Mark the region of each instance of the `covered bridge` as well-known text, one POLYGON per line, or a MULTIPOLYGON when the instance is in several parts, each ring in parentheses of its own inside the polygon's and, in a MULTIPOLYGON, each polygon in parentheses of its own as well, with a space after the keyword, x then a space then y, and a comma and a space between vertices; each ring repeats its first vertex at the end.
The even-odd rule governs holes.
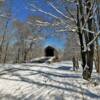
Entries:
POLYGON ((44 51, 46 57, 55 57, 56 59, 60 58, 58 56, 58 52, 55 48, 51 46, 47 46, 44 51))

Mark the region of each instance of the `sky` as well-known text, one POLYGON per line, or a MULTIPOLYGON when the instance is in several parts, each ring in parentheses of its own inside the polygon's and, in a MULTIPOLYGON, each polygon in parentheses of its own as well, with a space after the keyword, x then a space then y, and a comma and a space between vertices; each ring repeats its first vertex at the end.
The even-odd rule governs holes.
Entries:
POLYGON ((25 0, 13 0, 13 5, 12 3, 13 8, 12 6, 12 12, 13 16, 17 18, 18 20, 22 21, 26 21, 28 16, 29 16, 29 12, 26 8, 27 4, 26 6, 26 2, 22 2, 25 0))
MULTIPOLYGON (((52 17, 42 14, 44 13, 39 12, 35 11, 37 12, 32 12, 30 9, 29 11, 30 7, 28 5, 28 2, 33 1, 32 4, 34 2, 35 5, 43 10, 47 12, 49 12, 55 15, 62 17, 62 16, 53 9, 46 1, 47 0, 12 0, 13 2, 12 6, 13 4, 13 10, 12 11, 14 16, 17 16, 18 19, 22 21, 28 20, 27 19, 27 17, 31 15, 36 15, 43 16, 45 19, 52 20, 52 17), (26 8, 28 7, 29 9, 26 8)), ((61 5, 61 8, 59 4, 59 6, 60 10, 63 11, 64 11, 63 7, 61 5)), ((61 0, 57 0, 58 2, 61 0)))
MULTIPOLYGON (((26 22, 28 18, 28 16, 38 16, 36 15, 41 16, 46 20, 48 21, 52 21, 53 18, 49 16, 42 14, 44 13, 37 12, 33 12, 29 9, 26 8, 29 8, 28 3, 31 1, 33 1, 36 6, 47 12, 53 13, 54 14, 60 17, 63 17, 58 13, 49 5, 44 1, 46 0, 5 0, 10 2, 7 2, 9 6, 10 5, 12 9, 12 16, 18 20, 22 22, 26 22), (27 1, 29 2, 26 2, 27 1)), ((55 46, 62 49, 63 47, 64 49, 64 46, 65 42, 60 40, 53 37, 50 37, 46 39, 44 43, 44 46, 50 45, 55 46)), ((61 8, 62 12, 63 11, 65 10, 61 8)))

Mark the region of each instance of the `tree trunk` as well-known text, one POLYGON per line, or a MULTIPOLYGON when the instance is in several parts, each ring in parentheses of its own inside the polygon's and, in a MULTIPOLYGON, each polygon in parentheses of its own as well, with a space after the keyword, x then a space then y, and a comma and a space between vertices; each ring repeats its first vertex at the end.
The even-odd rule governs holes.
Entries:
POLYGON ((20 51, 21 51, 19 47, 17 53, 14 63, 19 63, 20 61, 20 51))
POLYGON ((84 60, 85 56, 84 56, 82 51, 84 50, 83 44, 83 40, 81 31, 80 18, 79 19, 80 13, 79 6, 77 4, 77 24, 78 32, 77 32, 79 36, 80 43, 81 49, 81 53, 82 63, 82 67, 85 65, 83 65, 85 61, 84 60))
POLYGON ((2 51, 5 40, 6 33, 8 25, 8 21, 10 20, 7 20, 6 24, 4 29, 3 38, 0 45, 0 61, 2 64, 2 55, 3 49, 2 51))
POLYGON ((100 73, 100 60, 99 49, 99 45, 98 47, 99 43, 98 45, 98 40, 97 38, 96 45, 96 49, 95 62, 95 66, 97 73, 100 73))
POLYGON ((92 15, 91 5, 91 1, 89 0, 85 0, 86 8, 86 14, 90 16, 89 17, 87 21, 87 22, 86 24, 84 20, 85 18, 83 8, 82 1, 80 0, 78 0, 79 5, 77 7, 77 21, 78 33, 80 41, 81 47, 81 54, 82 60, 83 74, 83 78, 87 80, 91 77, 91 75, 93 67, 93 63, 94 51, 94 44, 91 44, 88 48, 87 45, 88 43, 93 40, 94 36, 94 35, 88 32, 83 31, 82 28, 85 24, 85 27, 90 31, 92 31, 92 18, 90 18, 92 15), (81 21, 80 19, 81 17, 81 21))
MULTIPOLYGON (((99 46, 98 39, 97 37, 96 44, 96 50, 95 61, 95 65, 97 73, 100 73, 100 57, 99 46)), ((96 14, 96 15, 95 19, 96 23, 95 27, 96 25, 96 31, 99 32, 100 30, 100 5, 99 7, 100 3, 99 0, 96 0, 97 9, 96 14)))
POLYGON ((9 42, 9 40, 6 45, 6 47, 4 59, 3 63, 6 63, 7 59, 8 52, 9 42))
MULTIPOLYGON (((91 49, 86 52, 87 60, 87 65, 89 68, 90 73, 92 73, 93 65, 94 49, 94 43, 90 45, 89 48, 89 49, 91 49)), ((93 23, 92 24, 93 19, 91 18, 90 18, 92 15, 91 5, 92 5, 90 0, 86 0, 86 4, 87 8, 86 11, 87 9, 87 15, 89 15, 89 16, 87 23, 88 26, 88 30, 92 31, 92 27, 93 23)), ((94 36, 94 35, 88 32, 87 35, 88 33, 88 39, 87 44, 91 41, 93 40, 94 36)))
POLYGON ((24 58, 23 62, 26 62, 29 51, 32 49, 33 43, 32 41, 29 46, 29 48, 25 48, 24 51, 24 58))

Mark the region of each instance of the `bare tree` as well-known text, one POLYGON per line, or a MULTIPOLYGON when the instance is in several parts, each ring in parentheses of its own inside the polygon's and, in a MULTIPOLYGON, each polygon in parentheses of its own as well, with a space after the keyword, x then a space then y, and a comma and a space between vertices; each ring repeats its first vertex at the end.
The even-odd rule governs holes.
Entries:
POLYGON ((11 19, 11 6, 6 5, 6 6, 3 5, 5 4, 5 0, 1 0, 0 3, 2 2, 2 9, 0 9, 2 11, 0 12, 0 20, 1 20, 1 24, 3 24, 1 25, 1 34, 2 34, 2 38, 0 43, 0 61, 1 63, 6 62, 6 58, 7 58, 7 51, 8 51, 9 42, 8 42, 9 40, 7 39, 10 35, 8 36, 8 34, 9 32, 8 32, 8 25, 11 19), (5 55, 5 56, 2 55, 5 55), (5 48, 5 50, 4 49, 5 48), (4 51, 6 51, 4 52, 4 51), (3 58, 4 57, 4 58, 3 58))
POLYGON ((96 1, 94 0, 88 1, 90 0, 78 0, 77 3, 78 3, 77 6, 77 24, 79 37, 81 46, 82 63, 83 71, 83 78, 85 79, 89 79, 91 76, 92 71, 93 67, 94 51, 94 43, 100 34, 100 31, 96 31, 98 30, 94 31, 93 28, 93 19, 96 24, 96 28, 97 30, 99 25, 98 24, 97 13, 95 13, 97 10, 96 5, 96 1))

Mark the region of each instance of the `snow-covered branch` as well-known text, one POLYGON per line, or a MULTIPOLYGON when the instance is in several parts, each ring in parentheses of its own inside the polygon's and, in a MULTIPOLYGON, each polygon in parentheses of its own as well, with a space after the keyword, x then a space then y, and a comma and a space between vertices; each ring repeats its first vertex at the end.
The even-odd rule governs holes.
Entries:
POLYGON ((45 14, 52 17, 61 21, 63 21, 61 18, 49 12, 47 12, 39 8, 32 4, 29 5, 33 8, 29 10, 33 11, 37 11, 45 14))
POLYGON ((82 30, 87 32, 91 34, 95 34, 95 32, 93 31, 91 31, 85 28, 82 28, 82 30))
POLYGON ((67 16, 61 11, 54 6, 50 1, 49 4, 55 11, 56 11, 60 14, 67 19, 69 19, 73 21, 74 19, 67 16))
POLYGON ((73 19, 75 23, 76 24, 77 24, 77 20, 76 19, 70 10, 66 8, 66 9, 68 13, 73 19))
POLYGON ((95 36, 93 40, 88 43, 87 46, 89 46, 95 42, 98 37, 99 35, 100 37, 100 30, 95 36))

